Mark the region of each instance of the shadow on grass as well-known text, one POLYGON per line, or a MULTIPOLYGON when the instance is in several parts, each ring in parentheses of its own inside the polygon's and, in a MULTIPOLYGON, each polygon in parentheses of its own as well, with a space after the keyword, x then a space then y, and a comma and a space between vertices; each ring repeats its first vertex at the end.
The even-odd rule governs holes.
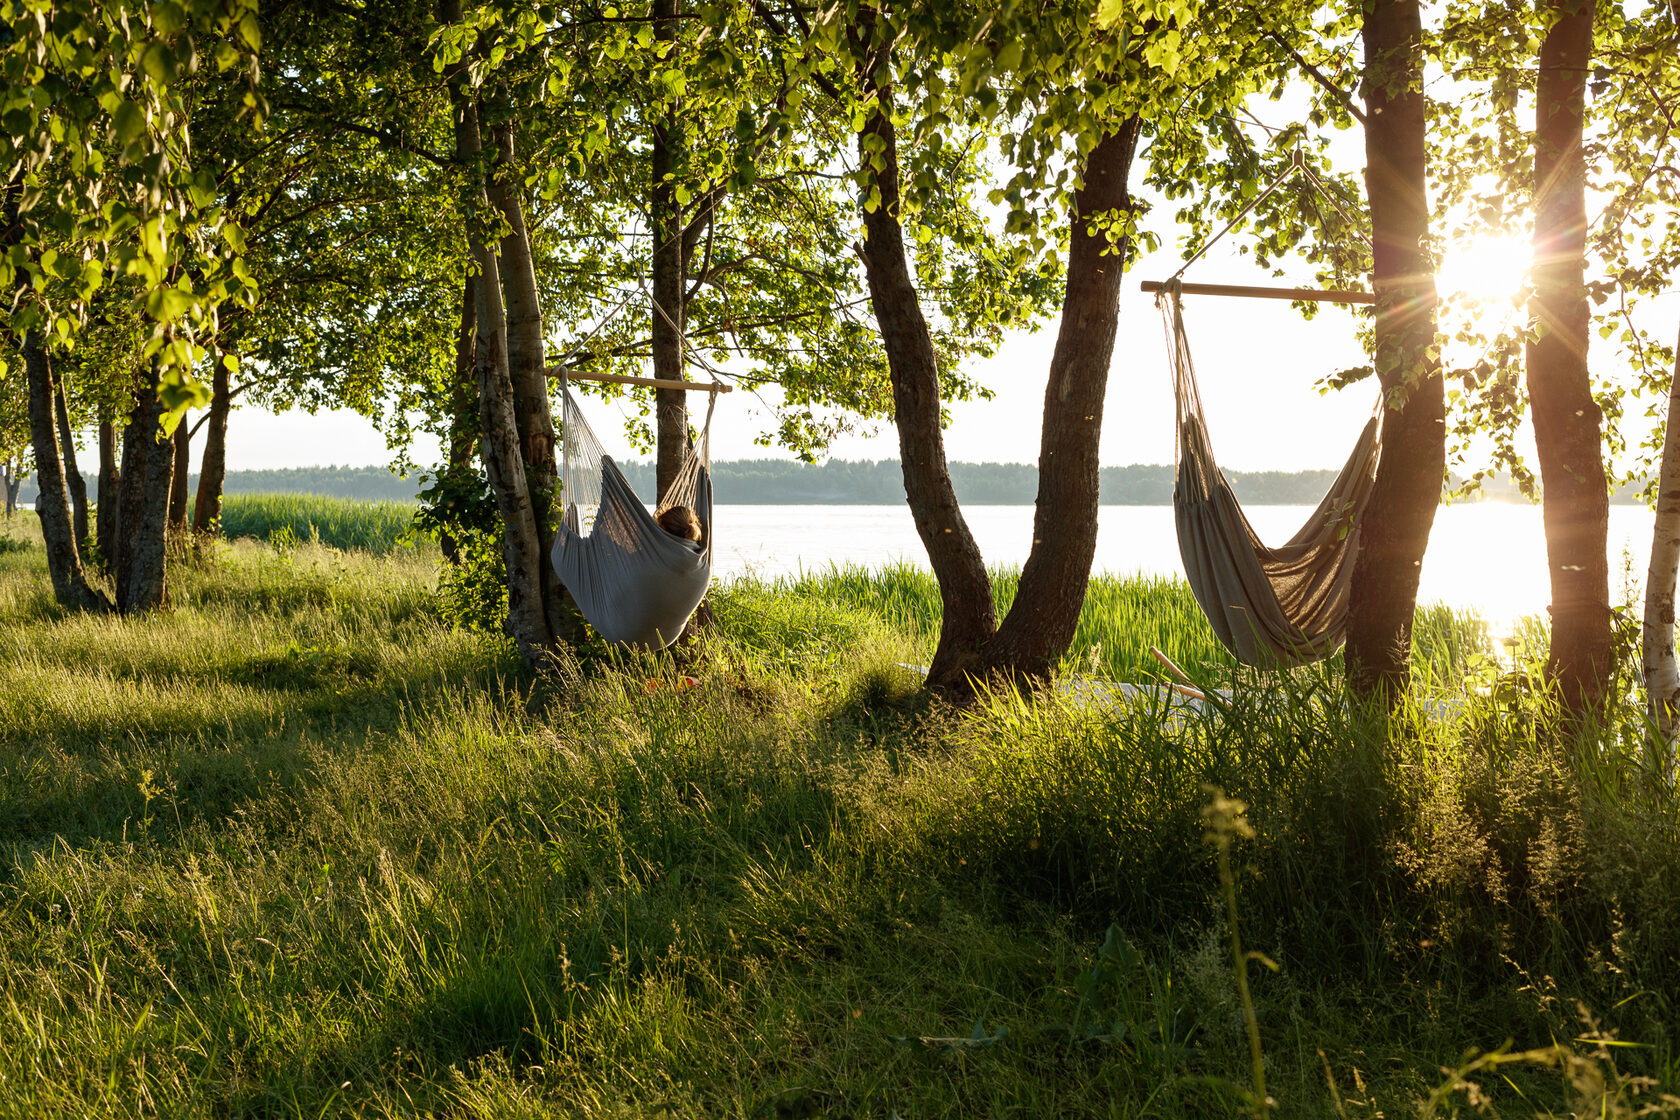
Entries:
POLYGON ((462 664, 410 663, 395 671, 340 674, 330 660, 304 659, 242 707, 190 713, 165 703, 140 706, 118 727, 105 712, 55 720, 51 737, 0 737, 0 835, 27 846, 57 837, 75 847, 90 840, 134 839, 143 821, 152 843, 171 845, 198 826, 230 822, 259 801, 291 802, 313 783, 316 766, 334 757, 378 749, 417 712, 448 713, 466 698, 519 686, 505 676, 506 658, 489 655, 462 664), (273 690, 282 703, 262 700, 262 692, 273 690))

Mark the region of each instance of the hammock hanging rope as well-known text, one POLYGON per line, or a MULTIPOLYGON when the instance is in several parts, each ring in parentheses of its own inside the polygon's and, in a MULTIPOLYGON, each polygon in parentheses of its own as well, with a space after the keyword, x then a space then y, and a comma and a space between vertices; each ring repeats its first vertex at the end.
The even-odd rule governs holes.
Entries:
POLYGON ((1380 411, 1368 421, 1344 466, 1305 525, 1282 547, 1268 549, 1255 533, 1214 457, 1184 325, 1181 301, 1175 289, 1156 295, 1164 319, 1176 401, 1177 456, 1173 502, 1182 560, 1192 591, 1223 645, 1244 664, 1275 669, 1323 659, 1340 647, 1345 634, 1352 570, 1380 453, 1380 411))
POLYGON ((712 561, 712 489, 709 472, 709 431, 719 386, 693 386, 710 390, 708 410, 698 441, 690 448, 677 476, 661 495, 655 512, 647 509, 587 424, 562 372, 563 421, 562 496, 564 511, 551 554, 552 564, 584 616, 604 639, 621 647, 661 650, 678 638, 709 587, 712 561), (693 509, 703 534, 698 542, 681 539, 662 529, 654 518, 677 505, 693 509))

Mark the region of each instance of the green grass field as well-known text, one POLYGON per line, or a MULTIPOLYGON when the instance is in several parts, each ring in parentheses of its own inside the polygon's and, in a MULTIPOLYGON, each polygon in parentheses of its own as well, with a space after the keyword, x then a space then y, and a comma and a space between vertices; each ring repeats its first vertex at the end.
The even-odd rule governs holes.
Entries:
MULTIPOLYGON (((1251 1064, 1216 868, 1201 816, 1212 783, 1245 800, 1255 835, 1232 849, 1243 940, 1278 968, 1250 967, 1268 1087, 1280 1117, 1630 1116, 1680 1090, 1680 813, 1671 778, 1630 712, 1595 737, 1558 738, 1534 698, 1477 675, 1475 622, 1427 616, 1434 684, 1457 702, 1451 719, 1408 718, 1381 736, 1343 704, 1333 669, 1273 683, 1235 673, 1207 645, 1177 585, 1098 582, 1075 657, 1117 671, 1153 642, 1235 695, 1224 710, 1109 709, 1000 697, 967 712, 928 702, 901 666, 928 653, 928 587, 910 572, 846 573, 716 589, 716 627, 686 656, 684 689, 668 657, 571 664, 533 680, 501 637, 449 628, 435 607, 436 546, 375 553, 244 541, 172 571, 172 610, 139 620, 66 615, 53 604, 39 544, 0 550, 0 1117, 1200 1117, 1241 1115, 1251 1064)), ((0 532, 28 541, 26 520, 0 532)))
POLYGON ((222 535, 231 540, 246 538, 285 545, 315 542, 343 550, 354 549, 381 555, 413 541, 415 534, 414 518, 419 504, 411 501, 370 501, 297 494, 226 495, 221 520, 222 535))

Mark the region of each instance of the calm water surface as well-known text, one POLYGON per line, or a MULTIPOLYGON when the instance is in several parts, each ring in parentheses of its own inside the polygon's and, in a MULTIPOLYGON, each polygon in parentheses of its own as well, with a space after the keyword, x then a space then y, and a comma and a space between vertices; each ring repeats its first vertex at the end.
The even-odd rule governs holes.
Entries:
MULTIPOLYGON (((840 564, 874 567, 903 562, 927 568, 926 556, 906 506, 899 505, 718 505, 714 509, 717 533, 714 574, 723 579, 749 574, 769 578, 840 564)), ((1419 601, 1477 610, 1498 634, 1506 633, 1518 618, 1545 613, 1549 596, 1541 509, 1535 506, 1477 502, 1439 508, 1422 572, 1419 601)), ((1095 571, 1111 574, 1183 575, 1171 506, 1100 506, 1095 571)), ((1653 513, 1640 505, 1610 507, 1609 552, 1612 602, 1637 602, 1648 562, 1653 513)), ((963 512, 989 566, 1019 567, 1029 554, 1033 512, 1032 506, 968 506, 963 512)), ((1310 506, 1251 506, 1244 509, 1262 539, 1275 545, 1289 539, 1313 511, 1310 506)))
MULTIPOLYGON (((748 573, 768 577, 827 567, 831 563, 876 567, 900 561, 927 567, 926 557, 906 506, 809 506, 719 505, 715 510, 717 548, 714 572, 724 578, 748 573)), ((1549 597, 1541 510, 1536 506, 1478 503, 1440 508, 1421 576, 1420 601, 1478 610, 1500 634, 1517 618, 1544 613, 1549 597)), ((1111 574, 1183 575, 1170 506, 1102 506, 1094 569, 1111 574)), ((1031 546, 1032 506, 968 506, 963 512, 989 566, 1022 565, 1031 546)), ((1625 598, 1624 555, 1631 566, 1635 593, 1645 574, 1653 514, 1642 506, 1613 506, 1610 510, 1609 553, 1613 602, 1625 598)), ((1261 539, 1277 545, 1290 538, 1312 512, 1309 506, 1257 506, 1244 508, 1261 539)))

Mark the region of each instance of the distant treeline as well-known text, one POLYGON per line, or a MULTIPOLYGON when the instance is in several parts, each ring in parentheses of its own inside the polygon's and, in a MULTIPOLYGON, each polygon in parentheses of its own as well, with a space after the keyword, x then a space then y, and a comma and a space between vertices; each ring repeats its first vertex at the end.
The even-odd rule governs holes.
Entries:
MULTIPOLYGON (((772 460, 715 462, 711 471, 718 502, 733 504, 902 504, 905 499, 900 464, 895 459, 875 462, 834 460, 816 466, 772 460)), ((1037 466, 1000 463, 952 463, 949 468, 959 501, 973 505, 1030 505, 1037 499, 1037 466)), ((1232 473, 1233 485, 1243 500, 1258 504, 1315 504, 1336 474, 1327 470, 1292 473, 1276 472, 1232 473)), ((1174 468, 1162 464, 1103 468, 1100 477, 1100 502, 1119 505, 1162 505, 1170 503, 1174 468)), ((624 471, 639 494, 649 500, 654 488, 652 464, 630 464, 624 471)))
MULTIPOLYGON (((711 468, 716 496, 722 504, 901 504, 904 500, 902 477, 897 460, 867 461, 831 460, 818 466, 777 460, 716 461, 711 468)), ((228 471, 224 487, 226 494, 306 494, 367 500, 413 500, 423 484, 419 472, 402 479, 385 468, 325 466, 257 471, 228 471)), ((974 505, 1030 505, 1036 500, 1037 470, 1032 464, 952 463, 949 469, 960 501, 974 505)), ((1249 504, 1315 505, 1336 475, 1333 470, 1226 472, 1239 498, 1249 504)), ((1171 499, 1173 468, 1167 465, 1134 465, 1101 469, 1100 502, 1113 505, 1166 505, 1171 499)), ((653 501, 654 469, 651 463, 621 464, 629 481, 644 500, 653 501)), ((1524 501, 1511 482, 1497 478, 1484 484, 1485 500, 1524 501)), ((1620 488, 1611 500, 1626 505, 1640 502, 1638 486, 1620 488)), ((25 482, 19 500, 33 503, 36 488, 32 480, 25 482)), ((90 497, 96 490, 96 479, 88 475, 90 497)), ((190 478, 196 490, 198 475, 190 478)))

